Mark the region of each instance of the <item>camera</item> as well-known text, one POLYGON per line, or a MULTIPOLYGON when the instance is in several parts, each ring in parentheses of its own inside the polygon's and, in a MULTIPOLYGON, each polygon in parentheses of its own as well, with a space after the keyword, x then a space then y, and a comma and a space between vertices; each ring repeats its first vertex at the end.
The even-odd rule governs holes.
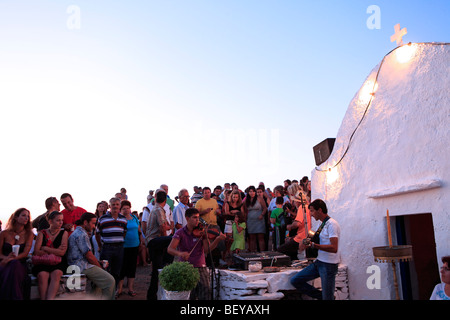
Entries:
POLYGON ((283 210, 286 214, 287 213, 289 209, 291 211, 293 210, 292 208, 292 204, 290 203, 285 203, 283 206, 283 210))

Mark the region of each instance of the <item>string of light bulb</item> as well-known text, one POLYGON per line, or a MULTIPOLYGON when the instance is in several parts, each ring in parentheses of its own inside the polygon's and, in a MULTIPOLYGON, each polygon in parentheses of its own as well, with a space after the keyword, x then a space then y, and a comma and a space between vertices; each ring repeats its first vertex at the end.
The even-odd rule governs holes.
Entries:
POLYGON ((375 77, 375 81, 373 81, 373 85, 372 89, 369 93, 370 97, 364 112, 360 120, 350 136, 347 146, 343 154, 339 160, 334 165, 329 167, 325 169, 321 169, 318 167, 315 168, 316 171, 323 172, 331 172, 331 170, 339 165, 346 155, 350 147, 353 138, 356 132, 365 118, 376 92, 378 88, 378 78, 382 67, 386 58, 392 53, 397 50, 401 50, 405 48, 413 48, 414 50, 403 51, 401 55, 397 55, 397 61, 400 63, 405 63, 412 59, 416 50, 412 46, 425 45, 450 45, 450 43, 446 42, 431 42, 413 43, 409 42, 408 44, 402 45, 395 48, 388 52, 383 58, 379 66, 375 77))

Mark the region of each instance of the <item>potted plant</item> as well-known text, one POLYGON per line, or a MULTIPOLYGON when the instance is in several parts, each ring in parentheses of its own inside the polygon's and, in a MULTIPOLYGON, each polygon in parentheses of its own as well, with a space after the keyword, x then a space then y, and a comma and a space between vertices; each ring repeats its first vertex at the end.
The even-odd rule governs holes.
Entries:
POLYGON ((190 292, 196 287, 200 277, 198 270, 192 266, 189 262, 175 262, 171 264, 164 267, 161 271, 159 275, 159 279, 161 287, 165 289, 166 293, 167 299, 172 300, 189 300, 190 292))

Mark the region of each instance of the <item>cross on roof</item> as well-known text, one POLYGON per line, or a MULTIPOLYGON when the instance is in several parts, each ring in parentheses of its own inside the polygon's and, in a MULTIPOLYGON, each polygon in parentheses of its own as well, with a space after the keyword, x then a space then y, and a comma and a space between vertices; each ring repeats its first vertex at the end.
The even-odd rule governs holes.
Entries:
POLYGON ((390 37, 391 41, 392 42, 396 41, 397 45, 399 46, 403 45, 402 37, 406 35, 407 33, 407 29, 405 28, 401 29, 400 26, 400 24, 397 24, 394 26, 395 34, 390 37))

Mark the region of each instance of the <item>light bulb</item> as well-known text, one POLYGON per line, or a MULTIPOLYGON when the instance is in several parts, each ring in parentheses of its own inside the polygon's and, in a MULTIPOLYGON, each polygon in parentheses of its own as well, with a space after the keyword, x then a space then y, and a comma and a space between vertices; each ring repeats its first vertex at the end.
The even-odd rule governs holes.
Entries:
POLYGON ((395 54, 398 62, 403 64, 409 62, 414 56, 416 52, 417 48, 417 46, 410 43, 407 45, 405 45, 397 49, 396 50, 395 54))
POLYGON ((331 184, 335 182, 339 177, 339 173, 337 167, 331 167, 328 169, 327 176, 327 180, 328 184, 331 184))
POLYGON ((375 94, 378 88, 378 82, 377 84, 376 82, 374 86, 374 80, 369 80, 364 83, 364 84, 360 90, 359 95, 359 101, 361 104, 366 105, 375 94))

